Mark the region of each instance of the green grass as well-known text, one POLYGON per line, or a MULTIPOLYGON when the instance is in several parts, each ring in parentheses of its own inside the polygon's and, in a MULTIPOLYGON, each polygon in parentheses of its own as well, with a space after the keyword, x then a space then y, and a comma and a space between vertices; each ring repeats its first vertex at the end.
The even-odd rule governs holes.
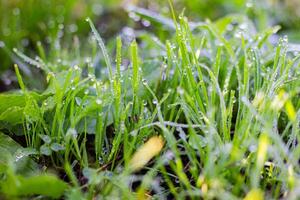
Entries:
POLYGON ((39 59, 31 59, 19 51, 15 53, 24 61, 39 68, 45 76, 47 88, 41 92, 29 90, 23 82, 18 66, 14 67, 21 90, 0 94, 0 124, 1 134, 0 147, 5 153, 0 153, 0 196, 9 200, 23 197, 36 199, 49 197, 56 198, 62 196, 67 199, 144 199, 148 197, 155 199, 241 199, 247 196, 247 199, 299 199, 299 171, 300 148, 298 144, 299 136, 300 83, 299 74, 299 55, 289 49, 287 37, 283 37, 274 45, 268 39, 272 34, 276 34, 278 27, 268 28, 261 32, 256 32, 253 23, 244 16, 231 15, 213 22, 207 21, 199 24, 191 29, 186 17, 181 15, 177 18, 173 12, 175 28, 174 34, 166 41, 158 41, 146 33, 140 35, 128 45, 126 38, 117 37, 113 50, 108 51, 92 22, 88 19, 94 37, 85 53, 90 56, 88 61, 81 55, 76 56, 77 48, 71 48, 72 53, 68 54, 66 49, 60 48, 46 51, 40 46, 39 59), (153 159, 141 169, 134 167, 131 159, 138 154, 136 150, 146 148, 144 157, 153 159), (158 145, 147 145, 149 139, 157 135, 161 136, 164 145, 161 151, 158 145), (14 144, 7 146, 10 136, 25 147, 14 144), (155 150, 160 151, 154 158, 151 153, 155 150), (72 58, 77 60, 76 65, 72 65, 72 58), (124 70, 125 60, 130 63, 124 70), (28 168, 28 162, 36 167, 28 168), (47 191, 39 189, 47 186, 47 191), (151 51, 145 47, 151 45, 151 51), (95 64, 100 57, 100 64, 95 64), (97 43, 100 49, 95 50, 97 43))

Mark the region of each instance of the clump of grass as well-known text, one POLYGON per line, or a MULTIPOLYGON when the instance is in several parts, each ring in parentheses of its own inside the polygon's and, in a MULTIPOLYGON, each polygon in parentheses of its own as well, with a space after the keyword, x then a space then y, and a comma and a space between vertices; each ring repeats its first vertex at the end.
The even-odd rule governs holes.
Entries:
MULTIPOLYGON (((103 66, 104 71, 101 77, 97 77, 92 63, 69 66, 54 65, 46 59, 39 62, 39 67, 46 73, 48 89, 40 93, 29 91, 23 83, 17 65, 15 69, 22 91, 0 95, 0 101, 13 100, 6 105, 1 104, 0 111, 10 110, 0 115, 1 129, 14 138, 17 127, 26 140, 26 151, 31 150, 30 156, 47 170, 49 167, 62 174, 60 178, 70 183, 65 193, 68 200, 77 197, 89 199, 116 198, 132 199, 137 198, 186 199, 238 199, 243 198, 250 199, 277 198, 295 199, 299 198, 299 118, 299 56, 289 50, 287 37, 281 38, 275 46, 269 42, 268 38, 277 31, 278 27, 270 28, 257 33, 251 21, 241 16, 229 16, 213 22, 208 21, 197 25, 192 31, 186 18, 181 14, 177 20, 174 13, 175 35, 170 38, 163 47, 157 43, 152 44, 154 51, 159 51, 161 56, 152 57, 140 47, 145 41, 139 43, 135 40, 128 46, 124 46, 120 37, 116 41, 116 62, 111 62, 111 57, 92 22, 88 20, 105 62, 103 66), (125 69, 121 70, 123 55, 130 48, 130 63, 125 69), (141 165, 135 161, 146 150, 145 157, 141 165)), ((18 172, 11 166, 19 164, 11 154, 12 165, 1 168, 2 178, 1 191, 7 198, 25 195, 20 192, 7 192, 5 184, 16 183, 18 172)), ((18 52, 18 55, 30 63, 30 58, 18 52)), ((96 60, 99 54, 92 54, 91 60, 96 60)))

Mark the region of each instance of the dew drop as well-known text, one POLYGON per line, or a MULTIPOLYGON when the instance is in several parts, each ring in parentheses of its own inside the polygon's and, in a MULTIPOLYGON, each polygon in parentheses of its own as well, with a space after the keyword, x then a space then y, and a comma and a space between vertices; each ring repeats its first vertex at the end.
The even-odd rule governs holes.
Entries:
POLYGON ((143 105, 146 106, 147 105, 147 101, 145 100, 143 100, 143 105))
POLYGON ((184 90, 180 87, 179 88, 178 86, 177 91, 179 95, 183 95, 184 94, 184 90))
POLYGON ((80 69, 78 65, 74 65, 74 69, 77 70, 79 70, 80 69))
POLYGON ((151 22, 147 20, 144 20, 143 18, 142 22, 143 26, 148 27, 151 25, 151 22))
POLYGON ((96 104, 101 105, 102 104, 102 100, 101 99, 97 99, 96 102, 96 104))
POLYGON ((142 79, 142 84, 144 85, 148 85, 147 80, 146 79, 142 79))

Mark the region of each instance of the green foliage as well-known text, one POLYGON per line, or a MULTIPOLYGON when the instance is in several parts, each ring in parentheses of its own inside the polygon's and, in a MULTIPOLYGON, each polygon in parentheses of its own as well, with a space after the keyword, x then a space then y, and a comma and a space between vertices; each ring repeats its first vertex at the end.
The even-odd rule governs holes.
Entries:
MULTIPOLYGON (((46 90, 39 92, 34 92, 27 88, 18 67, 14 67, 21 90, 0 95, 0 113, 1 129, 6 132, 12 132, 17 128, 21 129, 21 135, 26 141, 26 157, 30 157, 46 167, 52 167, 62 173, 68 178, 70 185, 51 175, 35 175, 27 178, 16 173, 12 164, 1 168, 2 192, 9 197, 40 195, 58 198, 65 192, 66 199, 81 198, 89 199, 120 198, 130 199, 150 197, 164 199, 170 198, 179 199, 239 199, 256 197, 270 199, 286 198, 291 199, 299 198, 298 189, 300 185, 299 174, 299 114, 300 104, 298 98, 300 89, 299 72, 299 56, 294 49, 289 47, 288 37, 282 37, 275 44, 270 35, 277 35, 278 27, 271 27, 258 32, 255 24, 245 15, 230 15, 217 20, 191 24, 183 14, 177 18, 172 9, 173 20, 166 18, 153 19, 171 32, 171 36, 165 42, 148 33, 136 34, 136 38, 132 40, 123 35, 114 41, 115 45, 105 44, 91 20, 87 20, 93 32, 93 39, 88 39, 90 47, 85 52, 89 57, 88 61, 81 55, 73 52, 67 53, 65 48, 49 49, 50 53, 44 54, 41 46, 40 59, 34 60, 17 51, 16 56, 43 71, 46 81, 46 90), (137 173, 132 172, 132 157, 139 149, 146 149, 153 159, 137 173), (144 146, 147 140, 155 135, 161 135, 163 142, 159 143, 165 146, 153 153, 155 144, 144 146), (40 160, 50 160, 46 164, 40 160), (59 62, 54 55, 59 55, 59 62)), ((6 153, 12 151, 4 144, 0 143, 6 153)), ((3 141, 12 141, 2 133, 3 141)), ((150 18, 146 13, 137 13, 143 16, 150 18)))
POLYGON ((28 177, 24 177, 16 176, 9 174, 7 174, 7 176, 6 180, 1 182, 1 189, 2 193, 8 197, 12 198, 17 197, 37 195, 41 195, 50 197, 55 198, 59 198, 64 192, 67 188, 67 184, 56 177, 52 175, 39 175, 28 177))

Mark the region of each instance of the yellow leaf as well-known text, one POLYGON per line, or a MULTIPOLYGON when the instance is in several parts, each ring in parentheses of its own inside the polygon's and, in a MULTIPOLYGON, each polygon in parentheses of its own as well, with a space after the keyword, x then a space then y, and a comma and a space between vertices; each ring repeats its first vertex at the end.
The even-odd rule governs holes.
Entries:
POLYGON ((160 152, 164 145, 164 142, 161 136, 153 136, 135 152, 132 158, 129 163, 129 168, 133 171, 139 170, 140 169, 146 165, 150 160, 160 152))
POLYGON ((252 189, 246 196, 244 199, 245 200, 262 200, 264 199, 263 192, 259 189, 252 189))
POLYGON ((288 100, 285 105, 285 108, 288 116, 290 120, 294 122, 296 119, 296 112, 292 103, 290 100, 288 100))
POLYGON ((267 153, 268 146, 269 144, 269 140, 267 135, 265 134, 261 134, 261 135, 259 139, 258 149, 257 156, 257 164, 260 169, 263 165, 265 161, 267 153))
POLYGON ((143 189, 139 189, 137 193, 137 198, 135 199, 140 200, 150 200, 152 196, 146 191, 143 189))

